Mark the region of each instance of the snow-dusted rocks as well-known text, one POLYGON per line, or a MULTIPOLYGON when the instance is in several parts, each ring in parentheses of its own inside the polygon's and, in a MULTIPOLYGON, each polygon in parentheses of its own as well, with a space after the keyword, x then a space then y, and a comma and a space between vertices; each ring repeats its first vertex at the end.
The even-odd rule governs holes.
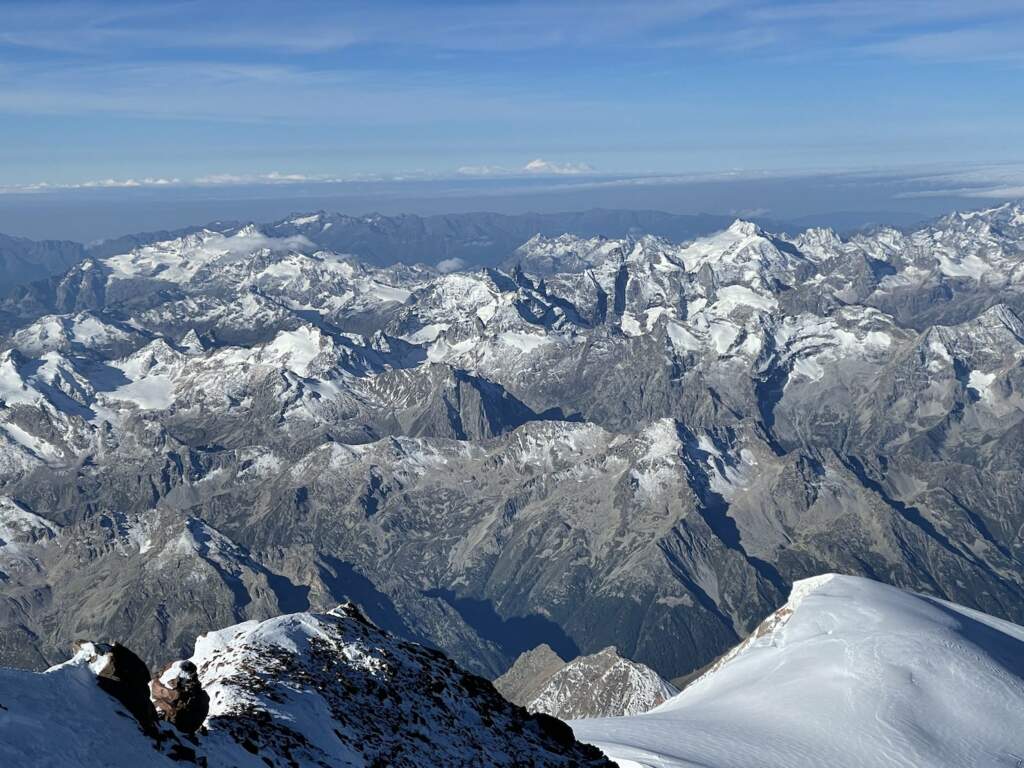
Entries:
POLYGON ((671 768, 698 765, 710 768, 801 768, 905 765, 950 768, 1014 765, 1020 760, 1024 725, 1024 628, 960 606, 860 578, 830 574, 795 582, 788 602, 680 694, 644 716, 615 719, 579 720, 571 723, 578 738, 598 744, 619 766, 671 768))

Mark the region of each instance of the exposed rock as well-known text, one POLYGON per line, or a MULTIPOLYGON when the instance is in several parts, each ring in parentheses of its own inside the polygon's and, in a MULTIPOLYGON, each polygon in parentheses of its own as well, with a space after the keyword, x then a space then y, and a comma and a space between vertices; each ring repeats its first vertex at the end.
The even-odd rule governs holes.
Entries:
POLYGON ((564 720, 594 717, 614 717, 640 714, 657 706, 678 693, 677 689, 646 666, 622 658, 612 646, 595 654, 579 657, 569 662, 563 662, 547 646, 541 646, 521 656, 509 671, 495 682, 495 686, 510 700, 533 712, 545 713, 564 720))
POLYGON ((546 644, 542 644, 520 655, 506 672, 494 681, 495 688, 508 700, 521 706, 526 706, 536 695, 553 675, 565 666, 566 662, 546 644))
POLYGON ((186 733, 192 733, 198 730, 208 715, 210 701, 199 680, 196 667, 190 660, 173 662, 150 681, 150 695, 159 717, 170 722, 180 730, 186 733))

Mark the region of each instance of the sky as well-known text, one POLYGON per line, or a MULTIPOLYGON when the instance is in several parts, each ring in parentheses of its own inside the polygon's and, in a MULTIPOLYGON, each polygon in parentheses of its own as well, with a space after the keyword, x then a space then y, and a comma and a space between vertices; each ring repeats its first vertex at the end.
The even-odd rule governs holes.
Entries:
POLYGON ((0 186, 113 182, 209 183, 445 175, 550 175, 878 168, 949 163, 1004 163, 1024 161, 1024 4, 1017 0, 778 0, 602 1, 436 2, 52 2, 0 0, 0 186))
POLYGON ((744 173, 955 167, 957 171, 1024 161, 1024 4, 1019 0, 689 0, 466 2, 462 0, 423 2, 133 2, 0 0, 0 187, 9 192, 104 186, 214 185, 396 179, 744 173))

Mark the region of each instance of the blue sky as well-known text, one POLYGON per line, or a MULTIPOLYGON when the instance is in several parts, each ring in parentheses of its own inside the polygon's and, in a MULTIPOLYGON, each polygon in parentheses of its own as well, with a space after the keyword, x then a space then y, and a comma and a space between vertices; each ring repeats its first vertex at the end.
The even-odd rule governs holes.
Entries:
POLYGON ((302 179, 747 172, 989 165, 1024 162, 1024 4, 1019 0, 857 0, 558 2, 203 2, 0 2, 0 188, 22 189, 25 185, 279 183, 302 179))

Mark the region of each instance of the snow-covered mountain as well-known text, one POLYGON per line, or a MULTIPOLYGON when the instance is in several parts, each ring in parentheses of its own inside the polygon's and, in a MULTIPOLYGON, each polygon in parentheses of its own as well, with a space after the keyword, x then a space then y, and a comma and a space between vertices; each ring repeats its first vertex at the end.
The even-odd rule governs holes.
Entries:
MULTIPOLYGON (((208 227, 90 255, 65 273, 0 301, 0 660, 40 669, 63 659, 78 636, 118 637, 154 666, 189 655, 195 636, 210 627, 329 607, 346 598, 358 599, 382 627, 442 649, 467 668, 493 679, 525 651, 545 643, 566 659, 612 647, 670 680, 690 675, 736 643, 783 602, 792 582, 829 569, 869 576, 1024 622, 1024 439, 1024 237, 1020 204, 945 217, 911 234, 885 229, 845 239, 820 228, 788 236, 741 221, 681 242, 639 232, 626 237, 527 235, 504 253, 505 267, 446 272, 427 266, 374 267, 357 254, 333 252, 318 233, 343 227, 341 218, 312 213, 272 225, 208 227)), ((352 232, 396 233, 413 224, 351 222, 352 232)))
POLYGON ((975 768, 1018 765, 1024 756, 1024 628, 932 597, 911 593, 862 578, 829 574, 796 582, 786 603, 681 693, 649 713, 634 717, 574 721, 572 725, 578 738, 598 745, 620 766, 632 768, 680 768, 698 765, 708 768, 773 768, 893 766, 928 766, 932 768, 975 768))
POLYGON ((71 660, 40 673, 0 668, 0 764, 25 768, 61 765, 102 768, 195 764, 216 768, 259 766, 387 766, 411 768, 429 765, 610 767, 595 748, 577 743, 568 727, 552 718, 532 715, 502 699, 487 681, 464 672, 441 653, 389 637, 349 605, 325 614, 293 613, 262 622, 249 622, 200 636, 191 660, 171 664, 150 683, 143 663, 122 647, 82 642, 71 660), (161 712, 174 714, 159 720, 149 696, 159 705, 158 685, 165 694, 175 686, 191 685, 199 694, 183 704, 184 697, 165 696, 161 712), (197 710, 186 718, 186 705, 197 710))
POLYGON ((502 695, 532 712, 541 712, 566 720, 590 717, 616 717, 640 714, 653 708, 678 693, 677 689, 646 666, 621 657, 613 646, 566 663, 546 644, 523 654, 507 672, 495 681, 495 686, 502 695))

